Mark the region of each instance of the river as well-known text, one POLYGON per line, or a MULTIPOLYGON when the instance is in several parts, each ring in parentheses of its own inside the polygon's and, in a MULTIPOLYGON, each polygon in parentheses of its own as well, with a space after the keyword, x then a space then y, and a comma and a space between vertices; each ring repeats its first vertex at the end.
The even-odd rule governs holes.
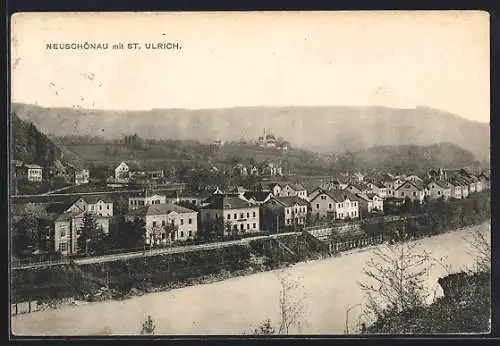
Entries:
MULTIPOLYGON (((95 335, 106 329, 115 335, 129 335, 138 333, 144 320, 151 314, 156 326, 155 335, 204 334, 238 334, 249 333, 260 323, 269 318, 274 322, 279 321, 280 276, 284 271, 270 271, 213 283, 182 288, 166 292, 152 293, 122 301, 109 301, 90 303, 78 306, 68 306, 55 310, 46 310, 12 317, 12 330, 15 335, 45 336, 68 335, 95 335)), ((286 269, 286 275, 300 283, 303 291, 304 316, 301 329, 291 332, 305 334, 342 334, 345 328, 346 310, 354 306, 349 314, 349 329, 355 328, 361 314, 361 307, 356 305, 363 302, 363 294, 357 282, 364 280, 363 269, 367 260, 373 257, 373 249, 364 249, 338 257, 297 264, 286 269)), ((454 272, 471 266, 474 260, 467 250, 475 229, 479 227, 491 227, 487 224, 418 240, 418 245, 431 251, 433 257, 439 259, 454 272)), ((437 264, 431 269, 427 285, 430 293, 443 294, 436 280, 448 270, 437 264)))

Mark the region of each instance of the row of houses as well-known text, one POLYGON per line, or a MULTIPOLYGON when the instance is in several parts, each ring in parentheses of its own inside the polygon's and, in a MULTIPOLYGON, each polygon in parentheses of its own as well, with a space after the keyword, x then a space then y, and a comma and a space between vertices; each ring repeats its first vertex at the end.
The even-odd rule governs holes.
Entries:
POLYGON ((89 183, 90 173, 88 169, 68 164, 64 165, 57 159, 52 165, 47 167, 43 167, 37 164, 29 164, 18 160, 14 160, 14 173, 17 178, 25 179, 30 182, 40 183, 44 181, 48 181, 54 179, 58 179, 67 183, 78 185, 89 183))
MULTIPOLYGON (((490 187, 488 172, 476 177, 465 171, 457 171, 446 180, 432 179, 427 183, 417 176, 395 177, 378 182, 352 182, 344 185, 336 184, 312 188, 310 192, 299 182, 261 182, 251 190, 239 186, 223 191, 218 188, 206 193, 182 191, 174 191, 163 193, 146 190, 128 196, 125 219, 129 221, 140 219, 146 223, 146 243, 154 245, 175 241, 183 241, 194 239, 198 233, 216 230, 224 235, 262 232, 275 232, 288 228, 302 227, 312 220, 343 220, 363 218, 373 214, 383 214, 385 200, 397 200, 403 203, 406 198, 415 201, 423 201, 426 196, 432 199, 466 198, 470 193, 479 192, 490 187)), ((110 222, 114 215, 114 201, 106 197, 85 197, 65 202, 54 203, 45 208, 44 216, 40 218, 41 233, 47 241, 46 250, 57 251, 66 256, 78 252, 77 239, 86 213, 92 214, 105 234, 109 232, 110 222)))

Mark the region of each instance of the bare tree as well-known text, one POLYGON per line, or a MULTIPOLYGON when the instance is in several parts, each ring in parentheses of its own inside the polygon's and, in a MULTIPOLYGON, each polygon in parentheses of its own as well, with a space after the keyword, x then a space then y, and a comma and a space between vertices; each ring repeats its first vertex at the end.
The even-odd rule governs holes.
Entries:
POLYGON ((475 229, 472 239, 469 244, 469 248, 467 249, 467 253, 471 255, 474 259, 475 263, 471 271, 478 272, 491 272, 491 250, 490 225, 481 225, 475 229))
POLYGON ((305 322, 304 309, 305 311, 304 302, 305 296, 303 287, 299 280, 292 278, 285 272, 279 272, 279 278, 281 287, 279 300, 280 322, 277 327, 273 327, 271 320, 269 319, 261 323, 254 331, 254 335, 261 335, 278 334, 285 335, 289 334, 293 327, 295 328, 300 332, 302 326, 305 322))
POLYGON ((435 263, 429 251, 418 247, 417 243, 408 241, 407 235, 402 235, 392 244, 374 250, 374 256, 367 263, 367 267, 363 271, 368 280, 359 284, 361 288, 366 294, 367 302, 364 307, 364 312, 368 318, 373 317, 377 319, 385 317, 388 313, 397 313, 424 305, 429 295, 428 289, 424 285, 430 269, 435 263))

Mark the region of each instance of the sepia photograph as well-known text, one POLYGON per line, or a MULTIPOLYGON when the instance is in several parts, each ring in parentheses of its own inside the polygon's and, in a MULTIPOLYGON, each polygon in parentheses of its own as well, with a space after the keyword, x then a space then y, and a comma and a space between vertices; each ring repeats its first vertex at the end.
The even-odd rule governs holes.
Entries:
POLYGON ((491 318, 490 19, 486 11, 360 11, 256 12, 121 12, 15 13, 11 18, 10 57, 9 245, 10 337, 85 336, 280 336, 337 336, 490 334, 491 318))

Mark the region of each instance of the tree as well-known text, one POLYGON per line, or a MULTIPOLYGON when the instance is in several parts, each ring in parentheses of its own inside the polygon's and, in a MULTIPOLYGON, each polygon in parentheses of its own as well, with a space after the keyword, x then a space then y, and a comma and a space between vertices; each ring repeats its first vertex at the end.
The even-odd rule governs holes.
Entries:
POLYGON ((374 251, 374 257, 368 261, 364 273, 368 280, 359 284, 361 288, 366 294, 367 302, 365 306, 365 315, 379 319, 383 318, 392 313, 399 313, 417 307, 422 306, 429 295, 424 285, 427 274, 434 263, 430 255, 429 251, 418 248, 417 243, 408 241, 408 235, 399 232, 395 242, 391 245, 379 248, 374 251))
POLYGON ((105 238, 105 234, 102 227, 97 222, 93 214, 89 213, 85 213, 82 219, 82 225, 80 229, 80 234, 77 240, 78 245, 79 249, 84 250, 86 254, 92 251, 92 252, 101 248, 102 243, 105 238))
POLYGON ((280 322, 276 329, 274 328, 270 319, 268 319, 260 324, 258 328, 254 329, 254 335, 263 335, 278 334, 285 335, 289 334, 292 328, 296 328, 300 332, 301 327, 304 322, 304 304, 303 304, 305 297, 303 287, 298 280, 292 278, 285 273, 287 272, 280 272, 279 274, 280 287, 281 285, 279 301, 280 322))
POLYGON ((473 257, 475 261, 472 271, 477 272, 491 272, 491 244, 490 233, 491 225, 481 225, 475 229, 472 240, 470 242, 469 249, 466 251, 473 257))
POLYGON ((12 238, 14 251, 19 253, 26 249, 33 251, 40 246, 39 237, 38 220, 44 213, 43 208, 36 204, 32 203, 27 203, 20 219, 14 226, 12 238))
POLYGON ((153 335, 156 327, 151 317, 152 316, 148 316, 146 321, 142 324, 142 328, 140 334, 142 334, 153 335))

